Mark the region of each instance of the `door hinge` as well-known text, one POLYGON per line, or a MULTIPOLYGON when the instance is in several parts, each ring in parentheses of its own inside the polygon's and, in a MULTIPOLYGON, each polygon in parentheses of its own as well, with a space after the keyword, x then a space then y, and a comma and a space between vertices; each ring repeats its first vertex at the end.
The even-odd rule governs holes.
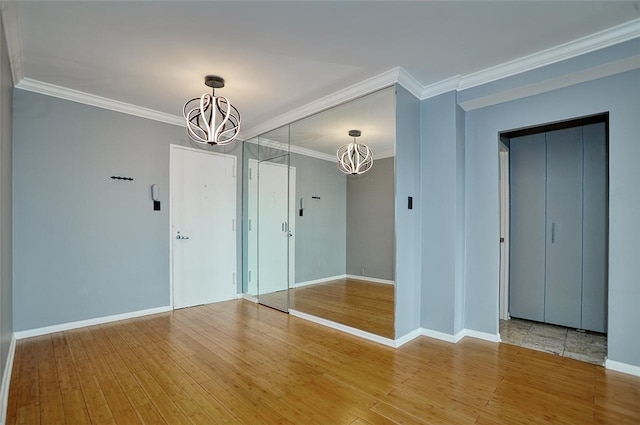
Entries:
POLYGON ((248 219, 248 230, 251 231, 252 231, 252 219, 248 219))
POLYGON ((235 178, 236 176, 236 165, 232 165, 232 177, 235 178))
POLYGON ((251 282, 252 280, 252 271, 250 270, 248 270, 248 282, 251 282))
POLYGON ((249 179, 252 180, 252 168, 249 168, 248 173, 249 179))
POLYGON ((235 287, 236 283, 236 272, 233 272, 232 275, 232 285, 234 285, 235 287))
POLYGON ((232 219, 232 231, 236 231, 236 219, 232 219))

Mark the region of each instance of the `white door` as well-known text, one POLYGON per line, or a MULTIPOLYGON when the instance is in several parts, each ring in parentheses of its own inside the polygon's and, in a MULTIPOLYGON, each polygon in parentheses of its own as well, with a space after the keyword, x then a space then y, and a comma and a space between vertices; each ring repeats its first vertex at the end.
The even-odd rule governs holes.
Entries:
MULTIPOLYGON (((254 195, 257 199, 257 216, 249 220, 257 220, 257 227, 253 222, 249 239, 254 241, 257 248, 256 262, 250 261, 249 267, 252 280, 257 274, 257 292, 261 295, 286 290, 289 282, 294 283, 295 235, 295 167, 263 161, 257 164, 259 178, 250 180, 249 193, 254 195), (252 273, 256 268, 258 273, 252 273)), ((250 160, 250 168, 256 166, 255 162, 250 160)))
POLYGON ((170 151, 171 173, 170 177, 171 207, 173 294, 173 308, 180 308, 232 299, 236 297, 237 289, 235 280, 236 264, 236 179, 235 174, 236 160, 234 156, 219 154, 171 145, 170 151))

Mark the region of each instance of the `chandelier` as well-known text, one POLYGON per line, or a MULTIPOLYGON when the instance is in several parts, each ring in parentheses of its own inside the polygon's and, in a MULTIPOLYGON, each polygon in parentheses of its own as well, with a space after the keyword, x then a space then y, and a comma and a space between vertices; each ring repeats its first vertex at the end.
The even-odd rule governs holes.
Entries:
POLYGON ((186 121, 186 127, 189 137, 197 143, 215 145, 226 145, 234 141, 239 132, 241 117, 239 111, 231 104, 227 98, 221 96, 215 97, 215 89, 225 87, 224 79, 218 76, 210 75, 205 77, 205 85, 212 88, 212 94, 204 94, 199 98, 194 98, 185 103, 183 110, 183 115, 186 121))
POLYGON ((361 130, 349 130, 348 135, 354 138, 353 142, 342 146, 337 150, 338 168, 342 173, 355 175, 362 174, 370 170, 373 164, 373 158, 371 149, 367 146, 356 142, 356 138, 361 136, 361 130))

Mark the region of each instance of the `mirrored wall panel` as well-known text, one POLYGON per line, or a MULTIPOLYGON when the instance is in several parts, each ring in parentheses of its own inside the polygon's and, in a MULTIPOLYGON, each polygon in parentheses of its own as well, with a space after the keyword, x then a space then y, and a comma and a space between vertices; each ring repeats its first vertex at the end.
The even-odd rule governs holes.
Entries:
MULTIPOLYGON (((395 87, 389 87, 298 121, 245 143, 245 213, 246 217, 245 234, 245 291, 267 305, 301 312, 389 338, 394 338, 394 301, 395 157, 395 87), (338 168, 338 149, 355 141, 363 153, 372 152, 374 165, 363 174, 346 174, 338 168), (359 130, 360 137, 349 136, 350 130, 359 130)), ((345 146, 341 152, 354 147, 345 146)), ((357 162, 357 155, 350 158, 357 162)))
POLYGON ((294 277, 294 226, 290 223, 291 209, 295 192, 295 169, 290 168, 289 141, 289 127, 285 126, 255 138, 245 143, 245 185, 244 189, 245 213, 245 261, 246 267, 245 292, 257 298, 260 303, 284 311, 289 310, 289 287, 294 277))

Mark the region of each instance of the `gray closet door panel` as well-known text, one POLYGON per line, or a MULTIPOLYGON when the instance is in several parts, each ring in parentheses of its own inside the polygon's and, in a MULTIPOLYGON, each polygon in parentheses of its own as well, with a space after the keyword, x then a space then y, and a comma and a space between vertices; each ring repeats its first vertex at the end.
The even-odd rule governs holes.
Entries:
POLYGON ((537 134, 510 139, 510 271, 509 312, 512 317, 544 321, 545 244, 545 177, 546 159, 544 134, 537 134))
POLYGON ((547 160, 547 204, 545 314, 545 322, 571 327, 579 328, 581 324, 582 262, 582 171, 583 165, 582 142, 582 129, 579 127, 546 132, 547 160))
POLYGON ((606 140, 606 128, 604 123, 590 124, 583 127, 584 158, 583 205, 583 261, 582 328, 599 332, 607 332, 607 222, 608 186, 606 140))

